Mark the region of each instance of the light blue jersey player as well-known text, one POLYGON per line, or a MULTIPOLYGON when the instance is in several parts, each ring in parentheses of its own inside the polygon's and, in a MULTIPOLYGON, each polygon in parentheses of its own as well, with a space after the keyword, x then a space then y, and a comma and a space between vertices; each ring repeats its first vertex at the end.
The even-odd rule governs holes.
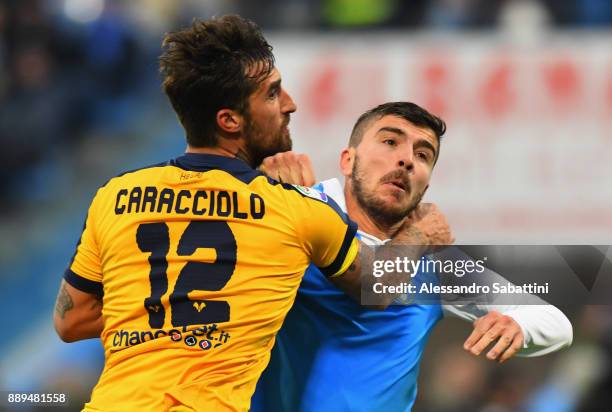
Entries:
MULTIPOLYGON (((304 277, 294 304, 277 336, 270 363, 260 380, 252 402, 251 411, 365 411, 410 410, 416 397, 419 363, 430 332, 442 316, 441 305, 392 305, 383 311, 369 310, 361 306, 329 282, 316 267, 310 266, 304 277)), ((328 195, 337 197, 342 188, 337 180, 324 182, 328 189, 328 195)), ((384 244, 368 234, 360 233, 361 240, 368 244, 384 244)), ((323 183, 314 188, 323 189, 323 183)))
POLYGON ((252 410, 271 411, 410 411, 416 397, 419 363, 430 332, 442 315, 440 305, 393 306, 384 311, 370 311, 361 308, 340 292, 323 284, 324 280, 314 267, 305 277, 300 294, 286 321, 285 326, 278 335, 269 366, 260 380, 253 403, 252 410), (254 405, 262 405, 260 410, 254 405))
MULTIPOLYGON (((305 412, 381 411, 390 412, 410 411, 416 399, 419 364, 431 330, 446 313, 475 322, 474 330, 463 346, 477 356, 494 342, 493 348, 485 352, 490 360, 504 361, 518 353, 523 356, 538 356, 569 345, 572 339, 572 327, 563 313, 553 306, 463 305, 418 304, 392 305, 383 310, 369 310, 343 292, 311 266, 306 272, 298 292, 295 302, 278 334, 269 365, 258 383, 251 407, 254 412, 300 411, 305 412)), ((314 187, 332 198, 359 225, 358 235, 364 244, 379 245, 386 243, 412 210, 416 208, 429 184, 429 179, 439 151, 439 139, 445 129, 442 121, 411 102, 386 103, 365 113, 357 121, 347 148, 341 153, 340 168, 346 179, 344 189, 337 179, 325 181, 314 187)), ((420 230, 430 224, 434 238, 443 232, 444 218, 435 210, 429 220, 422 218, 420 230)), ((286 170, 267 170, 285 181, 301 173, 288 173, 286 167, 291 164, 291 156, 278 154, 287 158, 275 163, 286 170)), ((418 273, 412 282, 433 282, 432 276, 418 273)), ((449 242, 450 233, 447 237, 428 239, 428 243, 449 242)))

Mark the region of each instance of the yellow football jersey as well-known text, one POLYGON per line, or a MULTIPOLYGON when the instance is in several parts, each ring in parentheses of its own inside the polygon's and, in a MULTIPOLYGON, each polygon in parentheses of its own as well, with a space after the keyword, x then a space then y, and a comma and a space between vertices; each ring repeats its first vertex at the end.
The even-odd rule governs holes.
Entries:
POLYGON ((267 364, 275 336, 293 302, 303 274, 311 261, 329 276, 345 271, 357 254, 356 225, 324 194, 308 188, 277 183, 235 158, 201 154, 186 154, 169 162, 126 173, 112 179, 97 192, 90 206, 85 226, 74 257, 64 276, 67 282, 85 292, 103 294, 103 312, 104 328, 101 337, 105 351, 105 367, 89 403, 85 404, 85 411, 226 411, 247 411, 259 376, 267 364))

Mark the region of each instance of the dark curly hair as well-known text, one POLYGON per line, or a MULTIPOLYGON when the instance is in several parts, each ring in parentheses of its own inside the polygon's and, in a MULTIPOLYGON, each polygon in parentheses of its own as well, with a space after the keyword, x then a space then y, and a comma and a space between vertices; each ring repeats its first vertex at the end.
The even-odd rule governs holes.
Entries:
POLYGON ((259 27, 251 21, 236 15, 227 15, 205 21, 195 20, 190 27, 179 31, 167 33, 164 37, 162 45, 163 51, 159 59, 161 72, 163 76, 163 88, 185 130, 188 144, 195 147, 212 147, 217 145, 217 134, 216 115, 219 110, 226 108, 248 114, 248 98, 256 89, 260 82, 270 75, 274 67, 274 58, 271 47, 263 36, 259 27))

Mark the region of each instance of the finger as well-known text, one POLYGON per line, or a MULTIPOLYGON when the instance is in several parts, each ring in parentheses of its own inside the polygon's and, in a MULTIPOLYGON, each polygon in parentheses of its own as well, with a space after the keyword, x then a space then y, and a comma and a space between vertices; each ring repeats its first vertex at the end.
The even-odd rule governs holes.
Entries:
POLYGON ((285 181, 292 184, 296 184, 301 185, 303 184, 302 180, 301 175, 300 165, 294 153, 288 152, 282 154, 279 159, 281 175, 285 181))
POLYGON ((264 174, 268 175, 271 162, 271 158, 270 157, 266 157, 262 162, 258 169, 264 173, 264 174))
POLYGON ((491 312, 486 315, 479 318, 474 322, 474 328, 471 334, 466 340, 464 344, 464 349, 469 350, 481 339, 485 332, 492 328, 499 316, 498 312, 491 312))
POLYGON ((474 328, 472 332, 466 340, 463 345, 464 349, 469 351, 481 338, 485 331, 478 328, 474 328))
POLYGON ((503 331, 497 342, 493 347, 487 354, 486 357, 490 360, 495 360, 510 347, 513 341, 517 331, 507 329, 503 331))
POLYGON ((274 156, 276 169, 276 177, 280 182, 295 184, 296 182, 291 178, 291 174, 286 159, 287 153, 279 153, 274 156))
POLYGON ((499 362, 502 363, 506 361, 515 355, 522 347, 524 342, 524 338, 522 333, 518 333, 515 337, 510 347, 503 353, 499 359, 499 362))
POLYGON ((265 157, 259 169, 269 177, 273 178, 278 180, 278 160, 275 156, 265 157))
POLYGON ((303 154, 298 156, 298 161, 301 166, 301 170, 303 185, 306 186, 313 186, 316 182, 313 167, 310 159, 308 155, 303 154))
POLYGON ((477 356, 481 354, 489 345, 501 336, 502 331, 502 327, 494 326, 494 327, 486 331, 479 340, 476 344, 474 344, 470 351, 473 354, 477 356))
POLYGON ((300 185, 305 185, 303 178, 302 166, 297 155, 293 153, 287 157, 287 163, 289 164, 290 168, 291 177, 300 185))
POLYGON ((284 173, 283 169, 282 158, 277 155, 273 156, 271 161, 271 165, 270 169, 271 177, 282 183, 287 181, 286 173, 284 173))
POLYGON ((285 166, 284 161, 282 158, 277 158, 276 161, 276 179, 280 181, 280 182, 289 183, 293 183, 290 178, 290 176, 287 171, 287 167, 285 166))

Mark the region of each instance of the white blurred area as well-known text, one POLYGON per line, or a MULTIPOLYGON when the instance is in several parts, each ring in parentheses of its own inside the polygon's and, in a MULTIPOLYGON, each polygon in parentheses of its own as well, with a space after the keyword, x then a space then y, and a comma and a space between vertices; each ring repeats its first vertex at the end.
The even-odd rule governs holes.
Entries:
POLYGON ((426 200, 437 203, 449 217, 459 243, 560 244, 587 244, 612 242, 612 129, 612 33, 593 35, 589 33, 548 33, 528 44, 506 32, 491 34, 409 34, 274 36, 272 41, 287 90, 297 102, 298 110, 293 116, 291 127, 296 150, 311 154, 319 179, 338 176, 338 155, 347 142, 354 121, 366 110, 385 101, 407 100, 422 105, 445 120, 448 127, 426 200))
POLYGON ((80 23, 85 23, 93 21, 99 18, 103 11, 104 7, 104 0, 64 0, 64 12, 68 18, 80 23))

